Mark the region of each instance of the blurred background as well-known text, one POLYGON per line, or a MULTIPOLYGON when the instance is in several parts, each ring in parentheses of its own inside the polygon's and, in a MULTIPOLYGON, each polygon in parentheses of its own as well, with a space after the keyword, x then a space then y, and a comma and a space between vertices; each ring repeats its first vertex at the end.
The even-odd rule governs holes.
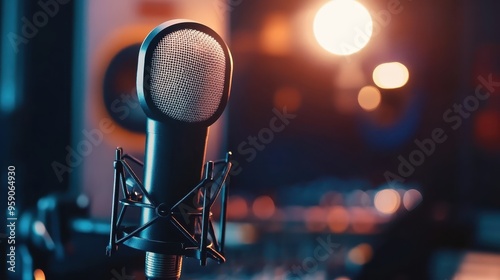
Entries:
MULTIPOLYGON (((498 17, 500 2, 492 0, 357 0, 270 0, 209 0, 170 1, 166 0, 100 1, 57 0, 23 1, 1 0, 0 127, 1 206, 7 204, 9 166, 15 166, 16 248, 16 273, 8 272, 8 228, 1 229, 1 279, 143 279, 144 253, 123 246, 111 259, 104 254, 108 242, 112 192, 114 149, 121 145, 129 155, 144 158, 145 116, 136 101, 135 78, 139 45, 151 29, 168 19, 187 18, 207 24, 224 37, 232 52, 235 69, 229 105, 223 117, 211 128, 207 154, 209 160, 221 159, 229 149, 234 155, 228 205, 227 264, 203 267, 186 258, 183 279, 500 279, 500 141, 500 33, 498 17)), ((1 211, 1 220, 7 221, 8 211, 1 211)))

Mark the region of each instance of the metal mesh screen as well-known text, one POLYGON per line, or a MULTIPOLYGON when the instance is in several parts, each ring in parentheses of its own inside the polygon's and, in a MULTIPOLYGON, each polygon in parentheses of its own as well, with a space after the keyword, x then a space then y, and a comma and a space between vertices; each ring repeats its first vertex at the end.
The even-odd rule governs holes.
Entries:
POLYGON ((226 60, 222 46, 211 36, 198 30, 188 29, 182 29, 165 35, 154 49, 150 69, 150 79, 146 85, 149 89, 153 103, 161 112, 174 119, 185 122, 201 122, 210 118, 217 110, 220 104, 223 93, 225 80, 226 60))

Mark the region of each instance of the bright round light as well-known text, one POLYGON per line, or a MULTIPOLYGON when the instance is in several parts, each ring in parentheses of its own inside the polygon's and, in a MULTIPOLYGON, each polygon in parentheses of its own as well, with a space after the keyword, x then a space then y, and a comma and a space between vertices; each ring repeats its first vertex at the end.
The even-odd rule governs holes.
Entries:
POLYGON ((39 269, 35 269, 33 275, 35 280, 45 280, 46 278, 45 274, 44 274, 43 270, 39 269))
POLYGON ((358 265, 363 265, 370 261, 373 255, 373 250, 372 246, 366 243, 363 243, 351 249, 348 253, 348 257, 351 262, 358 265))
POLYGON ((421 193, 417 190, 415 189, 411 189, 407 191, 406 191, 403 196, 403 204, 406 209, 410 211, 411 210, 412 210, 421 202, 423 198, 421 193))
POLYGON ((409 72, 406 66, 399 62, 390 62, 388 63, 384 63, 379 65, 374 69, 373 74, 373 80, 376 85, 381 88, 388 89, 392 89, 399 88, 403 86, 408 82, 409 78, 409 72))
POLYGON ((274 202, 270 196, 264 195, 265 196, 260 196, 254 200, 252 207, 255 216, 262 219, 267 219, 271 217, 275 212, 275 206, 274 202))
POLYGON ((379 90, 375 87, 371 86, 365 86, 359 91, 358 96, 358 102, 361 107, 362 108, 367 111, 371 111, 375 109, 380 105, 381 101, 381 94, 379 90))
POLYGON ((35 221, 34 225, 33 223, 33 228, 35 233, 40 236, 44 236, 47 232, 45 225, 41 222, 39 221, 35 221))
POLYGON ((227 218, 230 219, 242 219, 246 217, 248 213, 249 208, 247 202, 244 198, 237 196, 230 196, 227 203, 227 207, 229 211, 227 211, 227 218))
POLYGON ((347 230, 349 226, 350 220, 350 216, 348 211, 342 206, 333 206, 329 211, 326 217, 330 230, 335 233, 341 233, 347 230))
POLYGON ((390 189, 385 189, 380 191, 375 195, 374 202, 375 208, 380 212, 386 214, 392 214, 396 212, 400 206, 401 202, 401 198, 399 194, 396 190, 390 189))
POLYGON ((372 35, 373 23, 371 16, 365 7, 361 4, 353 0, 333 0, 328 2, 320 8, 316 14, 314 21, 313 28, 316 39, 321 46, 328 51, 334 54, 341 55, 349 55, 359 51, 368 43, 372 35))

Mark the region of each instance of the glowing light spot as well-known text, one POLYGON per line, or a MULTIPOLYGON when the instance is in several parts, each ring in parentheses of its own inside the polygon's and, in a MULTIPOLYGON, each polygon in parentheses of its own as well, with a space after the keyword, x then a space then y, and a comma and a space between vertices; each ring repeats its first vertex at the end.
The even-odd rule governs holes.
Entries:
POLYGON ((357 1, 351 0, 333 0, 328 2, 320 8, 316 14, 313 25, 313 30, 317 41, 323 48, 332 53, 338 55, 349 55, 357 52, 366 46, 372 36, 373 28, 373 22, 369 13, 365 7, 357 1))
POLYGON ((370 244, 363 243, 353 248, 349 251, 348 256, 349 260, 354 264, 363 265, 370 261, 373 255, 373 250, 370 244))
POLYGON ((252 206, 252 210, 255 216, 261 219, 267 219, 271 217, 275 212, 275 208, 274 201, 268 196, 260 196, 255 199, 252 206))
POLYGON ((421 202, 423 198, 421 193, 417 190, 415 189, 411 189, 407 191, 406 191, 403 196, 403 205, 408 211, 412 210, 421 202))
POLYGON ((328 226, 332 232, 337 233, 341 233, 347 230, 348 226, 349 226, 350 218, 348 211, 342 206, 333 206, 335 207, 331 207, 330 211, 328 213, 327 218, 328 226))
POLYGON ((375 195, 374 202, 375 208, 380 212, 386 214, 392 214, 396 212, 400 206, 401 202, 401 198, 399 194, 396 190, 390 189, 385 189, 380 191, 375 195))
POLYGON ((468 252, 462 259, 453 278, 451 279, 462 280, 491 280, 498 279, 498 275, 500 275, 500 268, 498 265, 500 262, 500 255, 492 253, 482 252, 468 252))
POLYGON ((388 63, 384 63, 379 65, 374 69, 373 74, 373 80, 376 85, 381 88, 386 89, 393 89, 402 87, 408 82, 409 78, 409 72, 406 66, 399 62, 392 62, 388 63))
POLYGON ((326 216, 326 211, 323 207, 314 206, 307 209, 305 214, 306 224, 307 229, 311 232, 318 232, 323 230, 326 226, 325 218, 326 216))
POLYGON ((374 232, 376 224, 376 218, 372 212, 368 209, 363 208, 359 207, 352 207, 350 210, 351 222, 351 226, 354 233, 363 234, 369 234, 374 232))
POLYGON ((359 91, 358 96, 358 102, 361 107, 362 108, 367 111, 371 111, 374 110, 380 105, 381 101, 381 94, 379 90, 375 87, 371 86, 365 86, 359 91))
POLYGON ((260 35, 260 46, 263 52, 267 53, 271 55, 285 55, 290 52, 291 40, 291 29, 290 25, 289 20, 285 14, 271 14, 264 19, 263 29, 260 35))
POLYGON ((246 217, 248 213, 248 206, 246 201, 244 198, 237 196, 232 196, 228 198, 228 202, 227 207, 228 209, 227 214, 227 218, 230 219, 242 219, 246 217))
POLYGON ((82 194, 77 197, 77 203, 78 207, 83 208, 84 208, 88 207, 90 203, 89 198, 85 195, 82 194))
POLYGON ((36 269, 33 274, 34 274, 34 279, 37 280, 45 280, 46 278, 44 273, 43 270, 39 269, 36 269))
POLYGON ((347 204, 349 206, 358 206, 365 207, 370 206, 371 202, 369 195, 365 192, 361 190, 358 189, 353 191, 348 195, 347 204))
POLYGON ((296 89, 292 87, 282 87, 275 92, 274 97, 274 104, 275 108, 287 108, 287 111, 294 112, 296 112, 301 105, 302 101, 302 98, 300 92, 296 89))
POLYGON ((258 236, 257 232, 254 226, 250 224, 242 224, 239 231, 241 235, 241 242, 244 244, 250 244, 255 243, 256 239, 257 241, 258 236))
POLYGON ((46 234, 46 229, 45 225, 41 222, 39 221, 35 221, 33 225, 34 232, 38 235, 42 236, 46 234))

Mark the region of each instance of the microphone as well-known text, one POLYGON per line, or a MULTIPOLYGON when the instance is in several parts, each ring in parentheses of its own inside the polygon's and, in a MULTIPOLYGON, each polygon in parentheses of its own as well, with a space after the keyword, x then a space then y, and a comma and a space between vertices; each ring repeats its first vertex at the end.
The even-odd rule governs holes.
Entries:
POLYGON ((122 148, 118 148, 115 163, 115 178, 111 228, 108 254, 116 250, 118 244, 123 243, 133 248, 146 251, 145 274, 148 279, 180 279, 183 256, 195 257, 205 266, 207 256, 224 263, 223 246, 227 192, 224 185, 231 166, 229 152, 224 162, 208 162, 204 167, 208 128, 221 116, 228 101, 232 75, 232 58, 228 48, 221 37, 209 27, 196 22, 184 20, 172 20, 161 24, 148 34, 140 48, 137 76, 137 92, 140 104, 147 117, 147 129, 143 184, 137 177, 125 159, 141 163, 132 157, 123 154, 122 148), (125 209, 130 206, 141 207, 141 217, 138 227, 126 228, 121 225, 125 209), (220 244, 215 236, 210 209, 222 190, 221 220, 219 234, 220 244), (226 167, 218 178, 213 176, 215 165, 222 163, 226 167), (127 187, 124 181, 126 170, 135 183, 133 188, 127 187), (125 199, 118 201, 118 190, 121 186, 125 199), (117 218, 118 202, 123 205, 122 210, 117 218), (130 189, 140 190, 140 194, 130 189))

